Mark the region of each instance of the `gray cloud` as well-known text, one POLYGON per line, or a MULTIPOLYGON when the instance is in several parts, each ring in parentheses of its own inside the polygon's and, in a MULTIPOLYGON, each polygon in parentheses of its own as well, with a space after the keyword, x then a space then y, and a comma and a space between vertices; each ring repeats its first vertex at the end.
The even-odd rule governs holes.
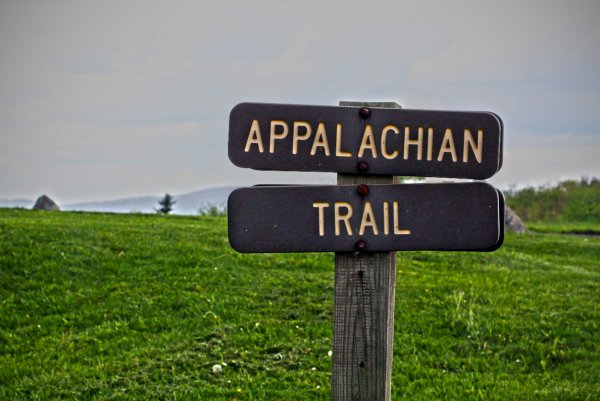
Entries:
POLYGON ((569 176, 600 174, 600 131, 600 50, 597 2, 500 2, 462 1, 449 3, 381 1, 311 2, 101 2, 60 1, 51 3, 3 2, 0 10, 0 197, 33 197, 46 190, 66 202, 171 191, 175 193, 216 185, 237 185, 264 182, 333 182, 333 175, 255 172, 236 168, 226 158, 228 112, 239 101, 255 101, 334 105, 340 100, 394 100, 408 108, 495 111, 505 120, 506 158, 503 169, 492 181, 499 185, 546 182, 569 176))

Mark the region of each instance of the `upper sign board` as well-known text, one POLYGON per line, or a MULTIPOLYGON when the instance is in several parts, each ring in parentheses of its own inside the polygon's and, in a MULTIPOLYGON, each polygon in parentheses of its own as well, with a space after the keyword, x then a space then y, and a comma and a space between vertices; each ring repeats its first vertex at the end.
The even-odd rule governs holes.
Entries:
POLYGON ((453 250, 492 251, 501 246, 503 239, 504 205, 501 193, 487 183, 475 183, 320 186, 261 186, 238 189, 232 192, 228 200, 228 229, 230 245, 239 252, 311 252, 332 251, 336 252, 415 250, 453 250))
POLYGON ((392 175, 484 179, 492 177, 502 165, 502 122, 498 116, 489 112, 468 112, 324 106, 286 105, 276 104, 240 103, 231 111, 229 131, 229 157, 236 166, 264 170, 315 171, 357 174, 392 175))

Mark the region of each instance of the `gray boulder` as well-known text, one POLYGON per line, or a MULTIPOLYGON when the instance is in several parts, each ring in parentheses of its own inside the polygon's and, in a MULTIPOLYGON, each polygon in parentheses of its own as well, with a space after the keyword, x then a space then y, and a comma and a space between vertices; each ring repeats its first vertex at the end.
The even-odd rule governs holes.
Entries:
POLYGON ((58 206, 52 199, 45 195, 41 195, 36 201, 33 207, 33 210, 41 210, 56 211, 60 211, 60 208, 58 206))
POLYGON ((527 233, 528 231, 526 227, 518 215, 511 209, 507 206, 505 206, 504 221, 505 232, 509 232, 511 231, 519 234, 522 233, 527 233))

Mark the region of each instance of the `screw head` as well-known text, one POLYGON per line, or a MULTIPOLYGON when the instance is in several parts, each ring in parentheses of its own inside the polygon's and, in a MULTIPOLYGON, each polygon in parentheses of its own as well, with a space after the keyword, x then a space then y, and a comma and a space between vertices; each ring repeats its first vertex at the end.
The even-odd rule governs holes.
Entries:
POLYGON ((363 240, 358 240, 355 244, 355 250, 359 252, 366 251, 367 249, 367 243, 363 240))
POLYGON ((357 193, 363 197, 364 197, 368 195, 370 190, 368 185, 364 184, 360 184, 357 188, 357 193))
POLYGON ((368 163, 364 161, 361 161, 357 163, 357 170, 362 173, 366 173, 369 169, 368 163))
POLYGON ((371 111, 370 109, 366 107, 363 107, 359 109, 359 114, 361 118, 366 119, 370 117, 371 115, 371 111))

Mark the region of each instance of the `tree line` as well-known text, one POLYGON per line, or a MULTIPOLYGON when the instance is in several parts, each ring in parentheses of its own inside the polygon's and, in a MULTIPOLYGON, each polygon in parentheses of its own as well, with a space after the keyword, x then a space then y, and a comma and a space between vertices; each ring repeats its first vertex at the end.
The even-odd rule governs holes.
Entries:
POLYGON ((553 185, 547 185, 535 187, 530 186, 518 190, 513 188, 505 192, 507 204, 525 221, 534 222, 550 221, 561 222, 593 222, 600 223, 600 179, 583 177, 579 180, 565 180, 553 185))
MULTIPOLYGON (((519 189, 513 188, 505 191, 506 203, 526 222, 591 222, 600 223, 600 179, 584 177, 578 180, 565 180, 553 185, 530 186, 519 189)), ((160 214, 170 214, 176 201, 170 194, 166 194, 159 202, 159 207, 155 210, 160 214)), ((226 210, 215 205, 206 205, 198 210, 198 214, 202 216, 214 216, 226 214, 226 210)))
MULTIPOLYGON (((173 207, 177 201, 175 200, 173 196, 167 193, 162 199, 158 201, 159 207, 154 210, 159 214, 166 215, 173 211, 173 207)), ((198 209, 198 214, 201 216, 219 216, 226 215, 227 212, 226 207, 220 207, 217 205, 208 203, 210 204, 203 206, 198 209)))

